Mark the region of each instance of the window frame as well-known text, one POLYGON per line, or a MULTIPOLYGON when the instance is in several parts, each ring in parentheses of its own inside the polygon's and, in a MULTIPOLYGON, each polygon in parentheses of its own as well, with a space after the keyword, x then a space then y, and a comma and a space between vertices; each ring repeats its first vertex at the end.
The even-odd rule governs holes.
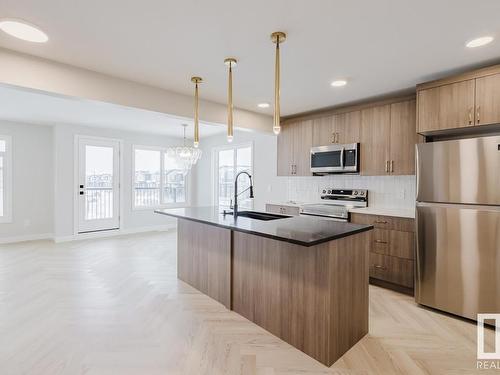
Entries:
MULTIPOLYGON (((233 162, 237 162, 237 149, 242 148, 250 148, 251 152, 251 164, 250 173, 252 177, 253 186, 255 187, 254 167, 254 145, 253 141, 252 141, 235 144, 229 144, 212 148, 212 171, 211 175, 212 183, 212 205, 217 207, 219 206, 218 195, 218 183, 219 179, 218 172, 219 152, 221 151, 233 149, 234 151, 233 162)), ((255 200, 251 199, 251 205, 250 209, 253 210, 254 206, 254 201, 255 200)))
POLYGON ((3 175, 3 185, 4 189, 3 194, 3 214, 0 218, 0 223, 12 223, 13 219, 12 214, 13 196, 12 198, 13 191, 12 187, 13 183, 12 176, 13 176, 12 163, 12 137, 9 135, 0 135, 0 140, 5 141, 5 152, 0 152, 4 156, 3 175))
POLYGON ((133 211, 139 211, 163 208, 168 208, 185 207, 190 205, 191 199, 190 193, 191 171, 185 176, 185 202, 181 203, 163 203, 164 185, 165 185, 164 178, 164 160, 167 152, 167 148, 158 146, 138 145, 132 145, 132 153, 131 194, 132 197, 131 202, 133 211), (135 202, 135 180, 136 170, 135 166, 136 154, 136 150, 155 151, 159 151, 160 153, 160 203, 157 205, 141 206, 137 206, 135 202))

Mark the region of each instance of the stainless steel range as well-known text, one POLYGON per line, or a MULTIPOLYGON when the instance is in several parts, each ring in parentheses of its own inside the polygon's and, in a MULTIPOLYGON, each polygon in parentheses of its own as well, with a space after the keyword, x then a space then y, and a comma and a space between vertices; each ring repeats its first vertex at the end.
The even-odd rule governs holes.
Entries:
POLYGON ((349 208, 356 207, 367 207, 368 203, 368 191, 363 189, 326 189, 322 191, 321 199, 326 203, 304 204, 301 208, 301 215, 316 216, 323 217, 338 221, 349 221, 349 208))

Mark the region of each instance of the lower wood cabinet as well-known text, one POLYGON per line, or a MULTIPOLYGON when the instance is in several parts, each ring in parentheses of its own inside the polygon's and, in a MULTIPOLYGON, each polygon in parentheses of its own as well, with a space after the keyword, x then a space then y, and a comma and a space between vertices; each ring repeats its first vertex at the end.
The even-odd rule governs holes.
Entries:
POLYGON ((405 287, 413 289, 414 285, 414 261, 406 259, 378 254, 371 252, 370 255, 370 277, 393 283, 405 287))
POLYGON ((361 224, 369 224, 375 227, 372 234, 372 240, 370 248, 370 278, 372 282, 380 280, 386 283, 385 286, 393 286, 397 289, 404 288, 406 292, 411 293, 414 287, 415 235, 414 224, 414 219, 354 213, 351 216, 351 222, 361 224))

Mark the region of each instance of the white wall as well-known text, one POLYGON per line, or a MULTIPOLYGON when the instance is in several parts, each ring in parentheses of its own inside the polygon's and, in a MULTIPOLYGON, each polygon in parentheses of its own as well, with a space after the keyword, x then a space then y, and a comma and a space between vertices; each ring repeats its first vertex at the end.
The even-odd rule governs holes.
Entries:
MULTIPOLYGON (((277 177, 277 138, 273 135, 244 131, 235 131, 234 144, 253 142, 254 148, 254 176, 255 194, 254 209, 263 210, 268 202, 284 203, 289 201, 300 202, 315 202, 320 201, 320 194, 324 188, 357 188, 369 190, 369 206, 392 208, 412 208, 415 204, 415 176, 370 176, 348 175, 335 175, 312 177, 277 177)), ((202 140, 203 159, 199 162, 194 172, 193 177, 198 187, 193 204, 206 206, 213 204, 213 194, 214 184, 211 178, 212 174, 211 158, 213 149, 227 143, 225 135, 218 135, 202 140)))
POLYGON ((19 239, 32 239, 50 236, 54 231, 53 218, 53 131, 51 127, 8 122, 0 120, 0 134, 12 136, 12 166, 13 170, 12 177, 13 201, 12 208, 13 212, 12 223, 0 223, 0 241, 9 241, 19 239))
MULTIPOLYGON (((147 227, 154 227, 174 225, 175 220, 162 215, 154 214, 153 209, 144 209, 136 210, 132 208, 132 178, 133 174, 132 167, 132 145, 161 146, 161 147, 182 144, 182 139, 131 132, 127 132, 111 129, 102 129, 80 126, 62 125, 54 126, 55 176, 55 237, 57 241, 73 236, 74 232, 74 198, 75 194, 74 175, 74 140, 76 135, 80 135, 118 139, 123 140, 122 159, 122 170, 124 183, 121 190, 123 205, 121 214, 123 221, 122 232, 145 229, 147 227)), ((188 182, 189 195, 193 192, 192 183, 188 182)))

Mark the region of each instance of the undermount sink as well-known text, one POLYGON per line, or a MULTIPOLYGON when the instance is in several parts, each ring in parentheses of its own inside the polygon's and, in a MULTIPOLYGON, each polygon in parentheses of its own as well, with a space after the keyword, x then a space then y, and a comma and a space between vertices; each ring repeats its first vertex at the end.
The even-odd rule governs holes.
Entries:
MULTIPOLYGON (((268 213, 253 211, 239 211, 238 213, 238 217, 245 217, 253 219, 261 220, 266 221, 288 218, 290 216, 276 214, 268 213)), ((231 215, 234 213, 230 212, 226 213, 231 215)))

